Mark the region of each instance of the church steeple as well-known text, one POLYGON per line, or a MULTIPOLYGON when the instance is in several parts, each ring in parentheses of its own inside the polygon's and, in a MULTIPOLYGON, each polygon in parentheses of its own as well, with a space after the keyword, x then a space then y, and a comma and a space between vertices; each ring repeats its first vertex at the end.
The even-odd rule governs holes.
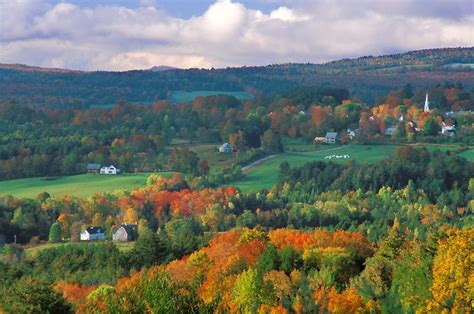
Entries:
POLYGON ((428 93, 426 93, 426 95, 424 107, 424 112, 429 112, 430 110, 428 97, 428 93))

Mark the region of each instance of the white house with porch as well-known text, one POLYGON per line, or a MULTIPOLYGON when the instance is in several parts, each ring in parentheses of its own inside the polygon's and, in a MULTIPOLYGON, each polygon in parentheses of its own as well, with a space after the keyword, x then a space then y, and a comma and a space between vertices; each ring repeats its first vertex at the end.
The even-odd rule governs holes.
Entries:
POLYGON ((100 168, 100 174, 113 175, 117 175, 120 171, 121 170, 112 165, 108 166, 104 166, 100 168))
POLYGON ((93 226, 81 231, 80 236, 80 240, 83 241, 100 240, 105 239, 105 230, 98 226, 93 226))

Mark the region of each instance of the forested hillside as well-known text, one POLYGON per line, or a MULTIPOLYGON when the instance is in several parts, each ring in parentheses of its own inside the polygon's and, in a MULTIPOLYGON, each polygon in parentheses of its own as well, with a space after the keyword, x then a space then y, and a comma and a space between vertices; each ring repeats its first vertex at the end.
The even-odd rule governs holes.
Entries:
POLYGON ((98 308, 105 313, 121 313, 169 310, 178 313, 201 312, 291 313, 296 312, 327 312, 342 313, 365 312, 407 312, 427 310, 437 312, 447 309, 454 313, 469 312, 470 305, 468 277, 473 275, 469 257, 473 249, 472 217, 474 189, 474 164, 456 156, 405 147, 396 151, 395 155, 372 166, 353 164, 314 163, 296 168, 281 167, 279 186, 254 193, 243 193, 234 188, 201 189, 178 174, 169 179, 154 175, 150 176, 145 187, 131 191, 118 191, 83 199, 67 196, 56 198, 43 193, 31 199, 0 198, 0 235, 10 243, 16 234, 18 243, 38 244, 47 239, 58 246, 40 250, 33 256, 17 244, 3 245, 0 261, 0 308, 13 313, 23 308, 64 312, 93 313, 98 308), (109 240, 117 226, 138 222, 138 240, 128 251, 121 251, 113 242, 77 243, 82 226, 102 225, 109 240))
POLYGON ((198 97, 191 102, 176 104, 165 101, 157 102, 151 105, 138 105, 122 102, 110 108, 72 109, 31 108, 8 102, 0 103, 0 180, 29 177, 67 175, 84 173, 87 163, 114 164, 125 172, 168 170, 206 176, 214 171, 238 174, 239 170, 233 168, 268 154, 283 152, 282 138, 299 139, 311 144, 316 136, 323 136, 329 131, 339 132, 342 145, 352 142, 363 144, 412 143, 419 141, 459 143, 468 146, 473 144, 474 134, 472 124, 474 117, 468 114, 453 118, 445 113, 474 110, 474 93, 463 86, 446 82, 423 90, 414 88, 409 84, 391 91, 380 99, 380 104, 370 107, 351 100, 348 90, 341 88, 317 87, 299 87, 290 90, 281 97, 271 98, 267 97, 244 101, 225 95, 198 97), (228 141, 235 151, 229 169, 210 169, 207 158, 201 159, 185 145, 179 146, 171 145, 177 141, 220 144, 228 141), (421 109, 426 90, 430 93, 433 110, 424 113, 421 109), (450 136, 439 134, 445 123, 456 126, 456 132, 450 136), (357 130, 357 134, 351 140, 347 129, 357 130), (416 127, 410 122, 416 120, 416 127))
POLYGON ((451 48, 416 51, 403 54, 374 57, 366 57, 350 60, 342 60, 320 65, 310 64, 290 64, 206 70, 202 69, 174 70, 157 72, 151 71, 107 72, 83 72, 54 69, 42 69, 17 65, 0 65, 0 101, 14 101, 19 105, 44 106, 63 108, 74 106, 85 107, 114 104, 119 100, 146 103, 169 99, 172 91, 184 90, 189 91, 203 90, 224 91, 246 91, 256 95, 263 93, 269 95, 280 95, 295 87, 303 85, 310 86, 320 85, 347 88, 353 96, 358 97, 371 104, 375 103, 376 97, 384 94, 390 90, 409 83, 416 87, 424 87, 447 81, 456 82, 461 81, 467 89, 474 87, 474 80, 471 67, 445 67, 450 64, 474 64, 474 48, 451 48))

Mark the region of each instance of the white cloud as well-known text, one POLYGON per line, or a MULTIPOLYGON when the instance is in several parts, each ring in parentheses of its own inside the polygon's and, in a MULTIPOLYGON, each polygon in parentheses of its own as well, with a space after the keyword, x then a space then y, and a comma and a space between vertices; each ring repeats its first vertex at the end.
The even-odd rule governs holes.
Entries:
POLYGON ((64 2, 54 5, 38 0, 0 0, 0 62, 17 63, 91 70, 124 70, 150 67, 154 65, 170 65, 180 67, 217 67, 247 65, 258 65, 285 62, 321 62, 340 58, 425 48, 452 46, 474 46, 474 11, 468 9, 468 1, 452 0, 452 6, 464 9, 462 13, 449 9, 442 0, 432 0, 424 12, 421 3, 429 3, 425 1, 407 0, 394 1, 348 0, 335 1, 329 0, 300 0, 290 1, 268 13, 249 8, 236 1, 220 0, 209 6, 202 15, 186 19, 174 18, 157 8, 154 1, 140 1, 141 6, 136 9, 110 5, 99 5, 91 9, 64 2))
POLYGON ((293 11, 287 7, 283 6, 284 7, 279 7, 278 9, 273 11, 270 13, 270 17, 274 19, 278 19, 287 22, 299 21, 308 19, 308 17, 300 16, 295 15, 293 11))

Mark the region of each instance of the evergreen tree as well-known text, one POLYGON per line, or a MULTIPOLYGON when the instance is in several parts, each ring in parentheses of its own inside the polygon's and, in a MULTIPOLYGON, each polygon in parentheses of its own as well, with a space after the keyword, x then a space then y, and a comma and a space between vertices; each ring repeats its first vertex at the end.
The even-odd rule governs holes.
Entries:
POLYGON ((148 267, 155 264, 159 264, 165 262, 169 256, 167 247, 161 240, 158 236, 149 230, 144 230, 140 235, 134 247, 130 253, 129 258, 129 267, 132 268, 139 269, 143 267, 148 267))
POLYGON ((49 241, 52 243, 56 243, 61 241, 61 227, 59 223, 53 223, 50 228, 49 235, 49 241))

